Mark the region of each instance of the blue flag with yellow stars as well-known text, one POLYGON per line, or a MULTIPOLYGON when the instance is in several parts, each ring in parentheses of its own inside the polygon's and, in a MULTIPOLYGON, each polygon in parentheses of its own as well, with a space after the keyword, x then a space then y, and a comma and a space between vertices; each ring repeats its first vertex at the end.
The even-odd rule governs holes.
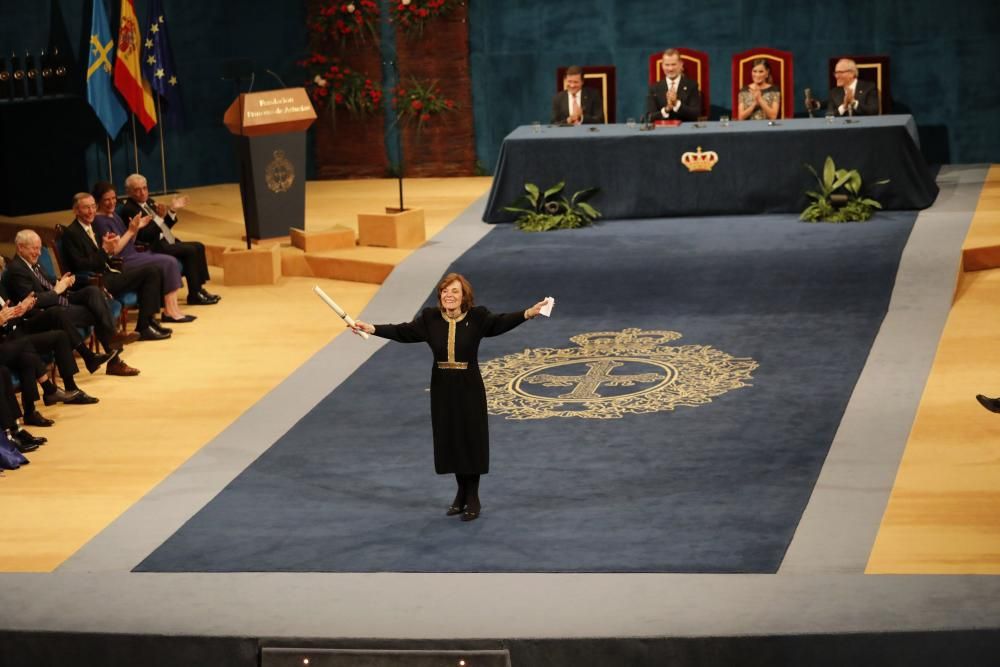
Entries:
POLYGON ((162 6, 162 0, 152 0, 146 26, 142 55, 142 71, 145 78, 150 84, 154 93, 160 97, 160 113, 170 126, 178 127, 182 122, 182 106, 179 87, 179 80, 171 52, 166 18, 162 6))
POLYGON ((115 91, 112 79, 112 60, 114 53, 114 44, 104 6, 103 0, 94 0, 89 44, 87 74, 87 99, 110 137, 115 138, 128 118, 127 114, 115 91))

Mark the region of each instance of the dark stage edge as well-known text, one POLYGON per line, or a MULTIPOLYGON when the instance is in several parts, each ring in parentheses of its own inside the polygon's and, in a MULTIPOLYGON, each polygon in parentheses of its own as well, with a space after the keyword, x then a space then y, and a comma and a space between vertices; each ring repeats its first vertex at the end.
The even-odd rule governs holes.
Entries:
MULTIPOLYGON (((863 571, 952 298, 961 244, 975 209, 987 166, 954 166, 941 170, 937 204, 919 215, 903 257, 890 308, 846 412, 813 495, 777 575, 585 574, 284 574, 280 573, 160 574, 130 571, 378 347, 347 335, 339 337, 52 574, 0 574, 0 667, 31 665, 258 665, 262 647, 302 645, 359 649, 508 649, 512 665, 994 665, 1000 644, 1000 576, 866 576, 863 571)), ((490 229, 478 221, 482 200, 398 268, 362 316, 369 321, 396 321, 411 316, 445 266, 490 229)))

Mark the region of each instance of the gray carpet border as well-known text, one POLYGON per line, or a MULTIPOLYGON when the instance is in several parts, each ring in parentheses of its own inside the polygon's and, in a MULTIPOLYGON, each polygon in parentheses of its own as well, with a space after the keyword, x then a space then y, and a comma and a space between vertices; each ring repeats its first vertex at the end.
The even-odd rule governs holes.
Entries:
MULTIPOLYGON (((282 573, 178 574, 130 573, 135 566, 377 349, 379 343, 341 335, 52 574, 0 574, 0 608, 15 610, 0 622, 4 629, 235 636, 449 639, 453 638, 624 637, 748 635, 1000 628, 1000 577, 952 576, 861 576, 951 300, 960 244, 971 219, 985 173, 985 167, 953 167, 938 176, 943 192, 933 208, 920 214, 903 257, 890 310, 850 402, 818 484, 778 575, 578 574, 292 574, 282 573)), ((412 315, 446 265, 491 229, 478 221, 483 199, 396 269, 362 316, 372 320, 398 320, 412 315)), ((319 304, 316 317, 330 317, 319 304)))

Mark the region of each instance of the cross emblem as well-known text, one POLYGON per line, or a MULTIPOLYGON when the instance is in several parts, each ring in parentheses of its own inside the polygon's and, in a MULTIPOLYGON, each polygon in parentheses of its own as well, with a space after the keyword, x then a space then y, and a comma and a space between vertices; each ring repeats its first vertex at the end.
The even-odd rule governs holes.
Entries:
POLYGON ((90 40, 93 55, 98 57, 89 67, 87 73, 87 80, 99 67, 103 67, 108 74, 112 70, 108 55, 114 44, 114 39, 109 40, 106 45, 102 45, 97 34, 92 34, 90 40))
POLYGON ((585 362, 589 369, 585 375, 558 375, 546 374, 536 375, 526 378, 524 382, 550 387, 574 387, 570 392, 559 396, 559 398, 574 400, 594 400, 603 398, 597 391, 602 386, 632 386, 637 383, 651 383, 661 381, 664 376, 657 373, 644 373, 632 375, 613 375, 612 371, 624 363, 608 359, 585 362))

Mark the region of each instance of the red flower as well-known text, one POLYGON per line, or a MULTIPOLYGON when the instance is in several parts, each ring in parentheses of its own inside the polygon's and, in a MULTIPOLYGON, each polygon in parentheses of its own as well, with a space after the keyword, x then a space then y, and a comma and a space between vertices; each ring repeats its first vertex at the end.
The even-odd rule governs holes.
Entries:
POLYGON ((425 113, 421 115, 420 120, 422 122, 428 122, 431 118, 430 114, 426 113, 425 113))
POLYGON ((411 108, 415 111, 419 111, 424 108, 422 107, 424 106, 422 101, 418 100, 413 100, 411 103, 411 108))
POLYGON ((344 98, 343 94, 339 93, 337 93, 334 98, 336 104, 341 104, 344 102, 344 98))
POLYGON ((449 109, 453 109, 455 105, 454 101, 450 99, 446 99, 444 103, 445 103, 445 106, 449 109))

